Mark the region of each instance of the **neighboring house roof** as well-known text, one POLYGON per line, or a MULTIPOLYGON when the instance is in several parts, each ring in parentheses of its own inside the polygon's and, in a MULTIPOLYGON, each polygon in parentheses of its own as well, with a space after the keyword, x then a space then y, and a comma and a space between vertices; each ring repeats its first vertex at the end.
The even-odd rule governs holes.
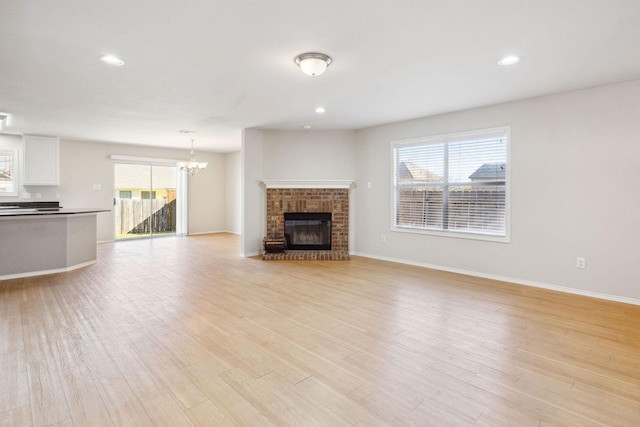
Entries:
POLYGON ((494 163, 485 163, 472 173, 469 177, 472 181, 485 180, 504 180, 506 175, 506 164, 503 162, 498 162, 494 163))
POLYGON ((402 162, 399 164, 398 177, 400 181, 427 182, 441 182, 443 181, 442 177, 434 173, 411 162, 402 162))

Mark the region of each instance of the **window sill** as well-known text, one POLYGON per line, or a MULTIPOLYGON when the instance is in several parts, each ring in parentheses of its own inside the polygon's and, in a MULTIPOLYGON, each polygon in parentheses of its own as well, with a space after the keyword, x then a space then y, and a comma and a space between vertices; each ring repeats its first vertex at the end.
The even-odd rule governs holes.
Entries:
POLYGON ((500 243, 510 243, 510 236, 496 236, 484 234, 467 232, 442 231, 404 227, 391 226, 391 231, 396 232, 412 234, 428 235, 442 237, 484 241, 500 243))

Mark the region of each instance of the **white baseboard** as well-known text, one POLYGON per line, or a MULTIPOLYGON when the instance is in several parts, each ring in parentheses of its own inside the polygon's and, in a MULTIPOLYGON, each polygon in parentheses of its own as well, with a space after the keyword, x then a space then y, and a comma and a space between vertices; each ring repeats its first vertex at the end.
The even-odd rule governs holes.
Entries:
POLYGON ((0 280, 7 280, 12 279, 38 276, 59 273, 67 272, 92 265, 96 263, 96 260, 90 261, 63 268, 57 269, 44 270, 28 272, 6 275, 0 276, 0 280))
POLYGON ((395 258, 387 257, 364 253, 355 252, 353 255, 385 261, 409 265, 443 271, 465 275, 495 280, 556 291, 607 300, 635 305, 640 305, 640 300, 619 296, 594 292, 563 286, 550 284, 511 277, 489 274, 473 271, 442 266, 425 263, 411 261, 395 258))
MULTIPOLYGON (((186 236, 190 236, 210 234, 227 233, 231 234, 240 235, 240 233, 224 230, 219 231, 211 231, 197 232, 186 234, 181 235, 175 234, 175 236, 182 237, 186 236)), ((148 236, 141 236, 143 237, 135 238, 137 237, 131 238, 118 240, 114 239, 97 241, 97 244, 113 243, 117 241, 139 240, 151 238, 148 236)), ((154 236, 157 237, 170 237, 174 235, 163 236, 154 236)))
POLYGON ((188 236, 193 236, 198 235, 211 234, 228 233, 228 231, 222 230, 219 230, 215 231, 209 231, 195 232, 191 232, 186 235, 188 236))

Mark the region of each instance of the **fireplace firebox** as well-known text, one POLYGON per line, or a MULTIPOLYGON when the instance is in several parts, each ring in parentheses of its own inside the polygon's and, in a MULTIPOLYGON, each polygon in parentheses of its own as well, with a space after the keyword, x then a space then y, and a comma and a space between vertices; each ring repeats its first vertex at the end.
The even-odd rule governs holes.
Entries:
POLYGON ((332 213, 316 213, 290 212, 284 214, 284 232, 287 243, 287 249, 294 250, 331 250, 331 231, 332 213))

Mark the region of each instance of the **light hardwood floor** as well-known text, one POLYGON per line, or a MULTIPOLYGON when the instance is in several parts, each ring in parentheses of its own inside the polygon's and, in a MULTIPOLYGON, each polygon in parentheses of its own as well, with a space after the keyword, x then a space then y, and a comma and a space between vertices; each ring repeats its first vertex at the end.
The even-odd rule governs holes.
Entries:
POLYGON ((355 257, 350 261, 267 261, 239 258, 237 236, 221 234, 179 238, 167 238, 99 245, 98 264, 70 273, 0 282, 0 419, 3 426, 197 425, 202 426, 362 425, 367 426, 532 426, 555 425, 590 426, 640 426, 640 307, 355 257))

